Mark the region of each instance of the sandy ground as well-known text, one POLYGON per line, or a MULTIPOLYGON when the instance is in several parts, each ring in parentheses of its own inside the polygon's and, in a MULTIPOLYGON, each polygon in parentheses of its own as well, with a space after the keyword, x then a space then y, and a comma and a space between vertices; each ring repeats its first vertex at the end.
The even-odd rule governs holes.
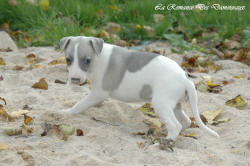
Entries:
MULTIPOLYGON (((54 83, 55 79, 66 80, 67 73, 65 64, 49 66, 48 63, 62 55, 51 47, 44 47, 36 48, 33 47, 11 52, 0 52, 0 56, 5 60, 6 66, 0 66, 0 74, 5 79, 0 82, 0 96, 5 98, 9 106, 10 110, 17 110, 28 104, 31 108, 29 115, 34 117, 34 131, 29 137, 17 136, 8 136, 0 130, 0 142, 9 145, 8 150, 0 150, 0 166, 20 166, 33 165, 29 160, 34 161, 34 165, 48 166, 61 165, 69 166, 124 165, 133 166, 137 165, 158 166, 250 166, 250 145, 246 145, 250 138, 250 104, 240 110, 225 105, 226 101, 240 94, 246 102, 250 103, 250 80, 246 79, 250 76, 250 68, 243 64, 228 60, 215 61, 222 65, 222 69, 215 73, 209 73, 213 80, 219 83, 223 80, 230 80, 231 83, 223 87, 223 91, 219 94, 211 93, 202 93, 198 92, 199 100, 199 108, 200 112, 207 110, 214 110, 224 105, 224 107, 221 117, 226 118, 231 118, 229 122, 220 124, 216 126, 208 126, 220 134, 220 139, 214 138, 198 128, 189 128, 184 133, 194 133, 198 139, 187 137, 179 136, 176 141, 176 145, 173 152, 160 150, 158 146, 152 145, 145 149, 138 148, 137 142, 144 142, 145 140, 140 136, 134 136, 133 133, 140 132, 147 132, 149 127, 142 122, 145 117, 140 111, 136 110, 142 103, 126 103, 110 99, 106 101, 100 106, 91 108, 86 112, 75 115, 67 115, 60 113, 60 110, 69 108, 89 93, 89 85, 82 86, 58 84, 54 83), (73 135, 66 141, 61 140, 56 137, 50 136, 40 137, 42 131, 41 124, 45 122, 60 124, 64 123, 69 124, 84 131, 84 136, 79 136, 73 135), (37 56, 45 60, 40 63, 41 69, 29 69, 29 65, 25 65, 25 56, 32 52, 37 56), (48 90, 34 89, 30 87, 42 77, 45 78, 49 85, 48 90), (24 66, 24 69, 20 71, 13 70, 13 66, 18 65, 24 66), (92 117, 116 125, 114 126, 93 120, 92 117), (245 78, 237 79, 233 76, 243 74, 245 78)), ((8 122, 0 117, 0 127, 17 126, 22 124, 23 119, 21 118, 14 122, 8 122)), ((168 56, 180 63, 181 59, 180 55, 170 53, 169 49, 165 49, 168 56)), ((194 73, 197 77, 193 82, 199 82, 200 76, 208 74, 194 73)), ((164 44, 157 44, 152 47, 166 48, 164 44)), ((190 109, 185 111, 191 115, 190 109)))

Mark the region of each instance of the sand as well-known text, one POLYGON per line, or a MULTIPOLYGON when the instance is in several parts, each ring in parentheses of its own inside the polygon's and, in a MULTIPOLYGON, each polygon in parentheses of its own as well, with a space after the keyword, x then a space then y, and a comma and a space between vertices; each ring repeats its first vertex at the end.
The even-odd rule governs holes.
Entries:
MULTIPOLYGON (((215 73, 193 73, 198 77, 192 80, 197 83, 203 75, 210 75, 215 82, 219 83, 224 80, 230 80, 230 84, 223 86, 223 91, 217 94, 213 93, 204 93, 198 92, 199 102, 198 106, 200 112, 207 110, 214 110, 224 106, 221 118, 230 118, 230 122, 222 123, 216 126, 212 125, 207 125, 218 133, 222 137, 218 139, 197 128, 189 128, 183 133, 195 133, 196 139, 188 137, 178 136, 175 145, 174 152, 161 150, 158 145, 151 145, 146 148, 139 148, 136 142, 146 142, 142 137, 133 135, 133 133, 140 132, 146 132, 149 128, 142 120, 146 118, 139 110, 135 110, 144 103, 127 103, 110 99, 106 100, 103 104, 89 109, 85 112, 77 115, 67 115, 60 112, 60 110, 69 108, 89 93, 89 85, 82 86, 58 84, 54 83, 55 79, 66 80, 67 72, 65 64, 47 65, 52 60, 64 55, 51 47, 29 47, 31 48, 21 49, 11 52, 0 52, 0 56, 5 60, 6 66, 0 66, 0 74, 5 79, 0 82, 0 96, 5 98, 11 111, 20 109, 27 105, 32 108, 28 115, 34 118, 33 126, 34 132, 27 137, 23 136, 7 136, 1 129, 10 126, 19 126, 24 122, 22 117, 14 122, 8 122, 0 117, 0 143, 8 144, 8 149, 4 150, 0 150, 0 166, 24 166, 28 165, 55 166, 90 166, 105 165, 109 166, 116 165, 136 166, 136 165, 159 166, 250 166, 250 133, 250 104, 241 109, 226 106, 225 102, 240 94, 246 102, 250 103, 250 80, 247 79, 250 75, 250 68, 246 65, 229 60, 219 60, 215 62, 222 65, 222 69, 215 73), (66 141, 60 139, 55 136, 47 136, 41 137, 42 130, 41 125, 45 122, 56 124, 68 124, 83 130, 85 136, 76 136, 75 134, 66 141), (25 56, 32 53, 45 60, 40 62, 41 68, 35 69, 29 69, 29 65, 25 64, 25 56), (48 83, 48 90, 34 89, 30 87, 43 76, 48 83), (18 64, 25 68, 19 71, 13 70, 13 67, 18 64), (237 79, 233 76, 244 74, 244 78, 237 79), (107 123, 105 123, 93 120, 93 117, 107 123)), ((172 54, 168 45, 163 43, 152 43, 151 47, 157 49, 165 49, 165 54, 179 63, 181 62, 182 56, 177 54, 172 54)), ((188 115, 192 115, 189 109, 186 111, 188 115)))

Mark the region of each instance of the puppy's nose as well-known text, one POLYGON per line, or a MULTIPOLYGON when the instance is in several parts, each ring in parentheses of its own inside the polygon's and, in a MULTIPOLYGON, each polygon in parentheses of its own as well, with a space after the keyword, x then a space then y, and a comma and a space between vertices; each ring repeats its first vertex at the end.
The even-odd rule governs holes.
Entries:
POLYGON ((75 84, 80 84, 80 78, 71 78, 71 82, 75 84))

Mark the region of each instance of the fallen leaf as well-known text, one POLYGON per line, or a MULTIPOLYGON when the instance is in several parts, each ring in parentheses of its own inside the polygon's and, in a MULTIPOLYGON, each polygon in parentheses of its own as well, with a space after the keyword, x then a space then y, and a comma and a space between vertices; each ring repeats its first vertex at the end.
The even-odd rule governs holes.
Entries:
POLYGON ((145 117, 147 118, 142 121, 147 124, 152 128, 160 128, 164 125, 163 124, 160 120, 161 119, 157 118, 145 117))
POLYGON ((1 74, 0 79, 0 81, 4 80, 3 76, 1 74))
POLYGON ((240 108, 245 106, 247 104, 242 98, 239 94, 238 96, 237 96, 234 98, 227 101, 226 100, 226 105, 232 107, 240 108))
POLYGON ((146 103, 141 107, 138 109, 144 113, 144 114, 152 117, 157 117, 157 115, 155 113, 153 108, 152 108, 150 103, 146 103))
POLYGON ((219 108, 221 109, 210 111, 205 111, 200 114, 203 115, 206 119, 209 124, 213 124, 213 123, 220 115, 223 109, 223 107, 219 108))
POLYGON ((41 78, 38 83, 37 81, 32 87, 33 88, 41 89, 46 90, 48 89, 48 84, 45 80, 45 78, 41 78))
POLYGON ((0 104, 0 115, 7 119, 9 121, 14 121, 14 118, 10 116, 6 110, 6 108, 4 108, 8 105, 7 104, 4 98, 0 97, 0 101, 1 99, 4 103, 4 105, 0 104))
POLYGON ((6 65, 6 64, 2 57, 0 57, 0 65, 6 65))
POLYGON ((56 127, 59 131, 59 137, 64 140, 66 141, 68 138, 70 136, 74 134, 75 128, 72 126, 63 124, 61 125, 56 125, 56 127))
POLYGON ((36 57, 36 55, 32 53, 31 53, 27 55, 26 58, 26 64, 28 64, 33 65, 42 61, 43 61, 43 59, 38 57, 36 57))
POLYGON ((121 31, 121 26, 119 24, 111 22, 110 22, 108 23, 107 24, 106 31, 110 33, 117 33, 121 31))
POLYGON ((66 64, 66 60, 65 56, 60 56, 57 60, 59 64, 66 64))
POLYGON ((83 136, 84 134, 82 130, 81 129, 77 129, 76 132, 76 136, 83 136))
POLYGON ((181 136, 194 138, 194 139, 198 139, 197 138, 195 134, 196 133, 190 133, 188 134, 181 134, 181 136))
POLYGON ((12 49, 8 47, 7 49, 1 48, 0 47, 0 52, 9 52, 14 51, 12 49))
MULTIPOLYGON (((189 117, 191 121, 191 123, 190 128, 194 128, 199 127, 196 123, 195 119, 193 118, 195 117, 189 117)), ((207 122, 206 118, 201 114, 200 113, 200 117, 203 123, 206 124, 207 122)))
POLYGON ((28 136, 33 132, 33 128, 30 127, 25 124, 24 123, 21 127, 22 133, 22 135, 27 136, 28 136))
POLYGON ((133 135, 142 135, 140 136, 147 134, 144 132, 135 132, 137 133, 133 133, 133 135))
POLYGON ((7 127, 9 128, 4 128, 4 130, 3 130, 5 134, 7 134, 9 136, 13 136, 22 134, 22 130, 20 128, 12 127, 7 127))
POLYGON ((107 31, 103 30, 97 35, 97 36, 101 38, 104 38, 109 39, 110 37, 109 33, 107 31))
POLYGON ((243 74, 241 74, 239 75, 233 77, 239 79, 241 78, 244 78, 246 76, 243 74))
POLYGON ((26 152, 24 152, 18 151, 17 154, 21 155, 22 159, 28 164, 25 166, 34 166, 35 164, 35 162, 32 156, 33 155, 31 155, 26 152))
POLYGON ((14 70, 17 70, 18 71, 23 69, 23 66, 16 65, 14 68, 14 70))
POLYGON ((66 84, 66 82, 56 79, 55 82, 56 83, 62 84, 66 84))
POLYGON ((58 62, 57 60, 53 60, 47 64, 51 65, 55 65, 59 63, 58 62))
POLYGON ((212 83, 212 81, 208 80, 206 80, 206 85, 207 83, 208 87, 212 87, 211 88, 220 86, 220 85, 212 83))
POLYGON ((4 150, 8 149, 8 145, 1 143, 0 144, 0 150, 4 150))
POLYGON ((238 50, 232 59, 232 60, 237 61, 242 61, 243 59, 243 57, 245 53, 245 49, 242 49, 238 50))
POLYGON ((39 3, 40 7, 44 10, 48 10, 50 3, 50 1, 48 0, 40 0, 39 3))
POLYGON ((218 125, 218 124, 227 122, 231 119, 227 118, 223 118, 213 121, 212 125, 213 124, 214 125, 218 125))
POLYGON ((33 120, 33 118, 25 114, 24 115, 24 124, 27 125, 33 120))
POLYGON ((14 118, 18 118, 23 115, 29 113, 29 111, 27 110, 17 110, 19 111, 14 111, 9 114, 10 116, 14 118))

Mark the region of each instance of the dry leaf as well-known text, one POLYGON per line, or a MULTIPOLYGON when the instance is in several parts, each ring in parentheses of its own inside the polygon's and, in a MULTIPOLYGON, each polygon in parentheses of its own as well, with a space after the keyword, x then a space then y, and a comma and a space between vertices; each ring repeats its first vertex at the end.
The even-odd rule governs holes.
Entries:
POLYGON ((150 103, 146 103, 141 107, 138 109, 144 113, 144 114, 152 117, 157 117, 157 115, 155 113, 153 108, 152 108, 150 103))
POLYGON ((0 65, 6 65, 6 64, 2 57, 0 57, 0 65))
POLYGON ((240 108, 245 106, 247 104, 242 98, 239 94, 238 96, 237 96, 234 98, 230 100, 226 101, 226 105, 232 107, 240 108))
POLYGON ((146 117, 145 121, 144 119, 143 122, 147 124, 152 128, 160 128, 164 125, 163 124, 160 120, 161 119, 157 118, 146 117))
POLYGON ((217 117, 218 119, 218 115, 219 117, 222 111, 223 107, 219 108, 221 109, 210 111, 205 111, 200 114, 203 115, 206 119, 209 124, 213 124, 213 123, 216 119, 217 117))
POLYGON ((22 135, 27 136, 28 136, 33 132, 33 128, 30 127, 25 124, 24 123, 21 127, 22 133, 22 135))
POLYGON ((22 130, 19 128, 13 127, 9 127, 7 128, 6 128, 3 130, 4 132, 5 133, 9 136, 13 136, 22 134, 22 130))
MULTIPOLYGON (((194 128, 199 127, 196 123, 195 119, 193 118, 195 117, 189 117, 191 121, 191 123, 190 128, 194 128)), ((200 117, 203 123, 206 124, 207 122, 206 118, 201 114, 200 113, 200 117)))
POLYGON ((55 83, 64 84, 65 84, 67 83, 58 79, 57 80, 56 78, 55 83))
POLYGON ((46 90, 48 89, 48 84, 45 80, 45 78, 42 78, 39 80, 40 81, 36 83, 31 87, 34 88, 46 90))
POLYGON ((56 125, 57 130, 58 128, 59 134, 58 136, 62 139, 66 141, 68 138, 70 136, 74 134, 75 128, 72 126, 63 124, 61 125, 56 125))
POLYGON ((0 97, 0 100, 4 102, 4 105, 0 104, 0 115, 7 119, 9 121, 14 121, 14 118, 10 116, 6 110, 5 111, 5 106, 6 108, 7 104, 4 98, 0 97))
POLYGON ((246 76, 243 74, 241 74, 239 75, 233 77, 239 79, 241 78, 244 78, 246 76))
POLYGON ((8 145, 1 143, 0 144, 0 150, 4 150, 8 149, 8 145))
POLYGON ((43 59, 35 56, 35 54, 31 53, 27 55, 26 58, 26 64, 28 64, 33 65, 42 61, 43 61, 43 59))
POLYGON ((53 60, 47 64, 51 65, 55 65, 59 63, 58 62, 57 60, 53 60))
POLYGON ((188 134, 181 134, 181 136, 194 138, 194 139, 198 139, 197 138, 195 134, 196 133, 190 133, 188 134))
POLYGON ((10 116, 14 118, 18 118, 23 115, 29 113, 29 111, 27 110, 17 110, 19 111, 14 111, 9 114, 10 116))
POLYGON ((1 74, 0 79, 0 81, 4 80, 3 76, 1 74))
MULTIPOLYGON (((14 51, 12 49, 8 47, 7 49, 1 48, 0 47, 0 52, 9 52, 14 51)), ((1 28, 0 27, 0 29, 1 29, 1 28)))
POLYGON ((16 65, 14 68, 14 70, 18 70, 18 71, 23 69, 23 66, 16 65))
POLYGON ((28 164, 25 166, 34 166, 35 164, 35 162, 32 156, 26 152, 22 152, 20 151, 16 153, 20 155, 21 155, 22 159, 28 164))
POLYGON ((33 120, 33 118, 25 114, 24 115, 24 124, 27 125, 33 120))
POLYGON ((77 129, 76 132, 76 136, 83 136, 84 134, 82 130, 81 129, 77 129))

